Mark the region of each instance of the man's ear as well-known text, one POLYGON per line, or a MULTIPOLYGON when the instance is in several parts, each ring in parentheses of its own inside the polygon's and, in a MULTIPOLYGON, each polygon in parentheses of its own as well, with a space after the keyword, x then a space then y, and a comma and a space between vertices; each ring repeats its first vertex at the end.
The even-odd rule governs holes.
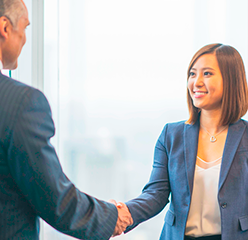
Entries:
POLYGON ((11 24, 8 18, 4 16, 0 17, 0 37, 5 39, 8 38, 9 32, 11 25, 11 24))

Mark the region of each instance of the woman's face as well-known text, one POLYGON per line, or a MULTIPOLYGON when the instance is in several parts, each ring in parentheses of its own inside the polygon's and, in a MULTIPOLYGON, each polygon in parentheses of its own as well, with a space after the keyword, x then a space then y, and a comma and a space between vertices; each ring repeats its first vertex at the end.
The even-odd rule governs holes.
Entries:
POLYGON ((221 108, 221 105, 223 93, 223 81, 216 57, 214 54, 205 54, 200 57, 197 60, 190 70, 190 75, 188 81, 188 89, 191 97, 193 101, 194 106, 202 110, 216 110, 221 108))

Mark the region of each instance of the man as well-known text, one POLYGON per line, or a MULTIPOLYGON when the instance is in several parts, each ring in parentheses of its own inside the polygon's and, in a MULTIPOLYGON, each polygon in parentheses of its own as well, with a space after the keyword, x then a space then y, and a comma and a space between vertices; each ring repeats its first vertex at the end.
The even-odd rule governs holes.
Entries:
MULTIPOLYGON (((117 207, 113 204, 99 200, 81 192, 71 183, 62 170, 54 148, 49 141, 54 134, 54 126, 49 105, 45 97, 40 91, 0 74, 0 190, 0 239, 34 240, 39 238, 39 216, 57 230, 80 239, 108 239, 113 235, 117 235, 124 231, 127 226, 132 224, 132 219, 128 209, 124 206, 117 207)), ((17 69, 19 55, 26 41, 25 28, 29 25, 28 12, 23 0, 0 0, 0 69, 17 69)))

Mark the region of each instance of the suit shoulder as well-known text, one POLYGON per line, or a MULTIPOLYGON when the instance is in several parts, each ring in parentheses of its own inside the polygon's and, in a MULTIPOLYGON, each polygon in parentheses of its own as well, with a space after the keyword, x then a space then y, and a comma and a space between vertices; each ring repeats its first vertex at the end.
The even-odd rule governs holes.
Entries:
POLYGON ((187 121, 178 121, 180 122, 176 122, 168 123, 165 125, 163 130, 159 137, 158 141, 164 145, 168 152, 170 150, 172 146, 181 145, 183 144, 182 140, 183 138, 183 134, 186 123, 185 122, 187 121))
POLYGON ((24 98, 26 97, 31 99, 34 95, 45 98, 46 99, 43 93, 37 89, 33 87, 16 80, 6 76, 0 73, 0 99, 2 103, 8 103, 11 98, 11 103, 16 102, 21 103, 24 98))
POLYGON ((241 119, 241 121, 244 125, 248 126, 248 121, 243 119, 241 119))
POLYGON ((180 135, 181 137, 181 133, 182 134, 184 130, 185 124, 186 121, 178 121, 180 122, 176 122, 168 123, 165 125, 161 134, 161 136, 166 137, 164 136, 168 136, 166 138, 174 137, 175 136, 180 135))
POLYGON ((239 121, 240 123, 241 124, 237 123, 241 126, 242 124, 245 128, 245 135, 248 135, 248 121, 243 119, 242 119, 239 121))
POLYGON ((24 111, 33 111, 39 109, 43 109, 44 111, 51 112, 50 106, 46 98, 42 92, 28 85, 15 80, 4 75, 0 74, 0 115, 3 116, 2 121, 7 124, 14 123, 18 116, 24 111))
POLYGON ((165 128, 167 128, 167 132, 182 132, 184 128, 186 120, 183 121, 168 123, 165 125, 165 128))
POLYGON ((30 86, 19 81, 13 79, 2 74, 0 74, 0 92, 2 93, 4 93, 0 95, 6 96, 7 94, 4 94, 5 93, 7 92, 9 96, 10 95, 14 95, 12 97, 22 94, 33 89, 35 89, 34 88, 30 86))

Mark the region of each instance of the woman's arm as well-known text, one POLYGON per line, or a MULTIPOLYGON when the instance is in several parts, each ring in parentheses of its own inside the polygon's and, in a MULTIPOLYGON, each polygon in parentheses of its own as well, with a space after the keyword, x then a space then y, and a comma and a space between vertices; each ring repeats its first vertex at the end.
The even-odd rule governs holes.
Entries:
POLYGON ((136 198, 126 202, 127 207, 128 207, 134 221, 133 225, 128 227, 126 231, 127 232, 131 230, 135 227, 142 222, 147 220, 151 218, 160 212, 165 206, 169 202, 168 198, 170 193, 170 187, 168 169, 168 156, 165 144, 167 129, 168 125, 166 125, 163 130, 156 144, 155 148, 153 166, 149 181, 145 186, 143 190, 141 195, 136 198))

